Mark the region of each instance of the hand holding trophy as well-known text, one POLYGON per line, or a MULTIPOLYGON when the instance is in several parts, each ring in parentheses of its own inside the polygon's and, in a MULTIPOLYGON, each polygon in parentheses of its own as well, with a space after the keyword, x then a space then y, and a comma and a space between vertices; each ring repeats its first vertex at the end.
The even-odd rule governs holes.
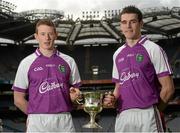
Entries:
POLYGON ((106 107, 114 107, 116 102, 116 99, 114 95, 110 90, 109 92, 105 92, 103 100, 103 105, 106 107))
POLYGON ((82 99, 78 99, 77 102, 77 103, 82 104, 84 104, 84 108, 83 106, 84 111, 88 113, 90 116, 90 120, 88 124, 83 125, 84 128, 103 128, 95 122, 95 120, 96 114, 101 112, 103 108, 102 99, 103 101, 103 94, 102 94, 99 92, 84 92, 86 93, 82 93, 82 99), (83 101, 85 102, 82 102, 83 101))

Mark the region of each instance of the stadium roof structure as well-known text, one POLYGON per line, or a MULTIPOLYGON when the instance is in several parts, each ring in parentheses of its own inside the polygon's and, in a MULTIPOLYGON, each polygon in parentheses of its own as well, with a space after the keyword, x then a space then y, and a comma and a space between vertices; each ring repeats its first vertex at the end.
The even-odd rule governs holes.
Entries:
MULTIPOLYGON (((0 39, 0 44, 6 43, 19 45, 21 44, 25 44, 29 45, 37 43, 34 39, 34 30, 35 24, 38 19, 45 18, 51 18, 57 26, 58 36, 58 40, 55 42, 59 45, 83 45, 94 44, 92 45, 101 44, 118 44, 123 42, 123 36, 120 30, 120 25, 118 16, 113 17, 115 18, 109 19, 104 17, 100 20, 84 20, 78 19, 74 21, 70 19, 66 20, 62 19, 65 14, 61 11, 45 9, 40 10, 40 9, 22 12, 20 13, 16 13, 6 8, 1 3, 0 8, 1 8, 0 13, 0 39), (12 41, 4 41, 8 39, 12 41)), ((161 39, 176 38, 180 37, 180 7, 174 7, 171 9, 164 7, 154 8, 150 8, 141 10, 143 11, 144 19, 143 17, 144 25, 142 30, 142 34, 146 34, 148 36, 152 39, 156 40, 161 39)))

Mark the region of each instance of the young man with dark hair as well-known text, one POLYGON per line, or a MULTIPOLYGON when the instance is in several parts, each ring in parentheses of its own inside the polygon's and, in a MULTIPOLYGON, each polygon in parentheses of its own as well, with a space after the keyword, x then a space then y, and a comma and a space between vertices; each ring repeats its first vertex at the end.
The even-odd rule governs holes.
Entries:
POLYGON ((104 102, 105 105, 113 105, 117 100, 118 104, 117 109, 119 113, 117 114, 115 128, 115 132, 163 132, 163 128, 162 123, 160 116, 160 111, 164 110, 168 102, 172 96, 174 92, 174 86, 172 78, 172 71, 168 62, 167 56, 161 47, 148 39, 147 37, 141 34, 141 29, 143 26, 143 18, 142 14, 140 10, 134 6, 126 6, 120 14, 120 27, 122 32, 126 39, 126 43, 116 50, 113 56, 113 67, 112 78, 116 85, 113 94, 115 95, 106 95, 104 102))

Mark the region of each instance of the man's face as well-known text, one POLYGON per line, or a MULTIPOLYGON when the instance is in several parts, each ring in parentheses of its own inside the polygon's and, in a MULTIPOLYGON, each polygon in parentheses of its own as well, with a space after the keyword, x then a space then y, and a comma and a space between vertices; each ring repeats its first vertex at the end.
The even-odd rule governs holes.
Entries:
POLYGON ((126 39, 138 39, 141 35, 141 29, 143 25, 143 22, 141 21, 139 22, 137 14, 131 13, 126 13, 121 16, 120 28, 123 34, 125 35, 126 39))
POLYGON ((57 33, 55 33, 54 28, 46 25, 40 25, 38 28, 38 33, 35 33, 35 37, 36 39, 39 43, 39 48, 45 50, 52 50, 54 47, 54 42, 57 37, 57 33))

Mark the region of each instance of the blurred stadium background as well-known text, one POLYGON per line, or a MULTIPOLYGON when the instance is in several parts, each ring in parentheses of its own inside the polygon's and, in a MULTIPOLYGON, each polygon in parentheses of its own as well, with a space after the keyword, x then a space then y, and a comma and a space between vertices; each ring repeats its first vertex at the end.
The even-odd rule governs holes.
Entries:
MULTIPOLYGON (((71 15, 65 16, 63 11, 44 9, 39 9, 20 12, 14 12, 15 7, 17 6, 12 3, 0 0, 0 117, 2 120, 4 131, 25 131, 25 117, 13 104, 13 94, 11 88, 19 62, 23 58, 34 51, 38 45, 34 38, 34 27, 37 20, 43 18, 51 18, 56 25, 58 33, 58 38, 56 42, 56 47, 61 51, 72 56, 76 61, 84 84, 81 89, 84 90, 92 89, 101 90, 112 90, 114 86, 111 82, 112 60, 112 56, 115 50, 124 43, 124 38, 120 30, 120 25, 118 16, 121 10, 107 10, 103 12, 103 17, 100 17, 100 11, 83 11, 81 16, 75 20, 73 20, 71 15)), ((177 6, 170 9, 166 7, 158 7, 143 9, 144 19, 143 17, 144 25, 142 32, 144 34, 161 46, 166 52, 174 72, 173 76, 176 88, 176 92, 173 98, 165 112, 167 127, 168 131, 180 131, 180 127, 178 125, 180 122, 180 7, 177 6)), ((99 117, 100 122, 104 127, 103 131, 113 131, 113 126, 108 126, 104 121, 109 120, 113 125, 115 113, 113 110, 111 114, 112 118, 107 114, 106 110, 100 114, 106 116, 103 118, 99 117)), ((76 111, 74 114, 74 119, 77 123, 89 118, 80 117, 76 111)), ((78 131, 85 131, 85 129, 81 129, 81 125, 76 124, 78 131)))

